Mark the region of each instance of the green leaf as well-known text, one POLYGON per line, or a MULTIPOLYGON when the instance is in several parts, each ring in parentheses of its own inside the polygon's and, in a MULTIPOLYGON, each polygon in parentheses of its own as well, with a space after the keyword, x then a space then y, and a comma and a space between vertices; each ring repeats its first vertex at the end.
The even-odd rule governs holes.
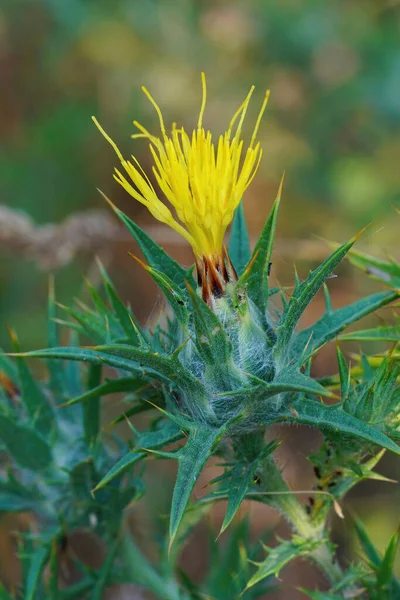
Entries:
POLYGON ((199 352, 202 356, 205 362, 217 368, 226 368, 226 364, 230 362, 232 351, 232 346, 228 339, 223 326, 216 314, 210 308, 197 294, 192 288, 188 288, 193 308, 193 314, 196 333, 196 346, 199 352))
POLYGON ((360 542, 362 548, 365 554, 368 559, 374 566, 378 567, 381 563, 381 558, 378 552, 372 543, 368 535, 362 522, 357 517, 354 522, 356 532, 360 542))
MULTIPOLYGON (((302 314, 326 280, 348 252, 355 242, 358 236, 356 236, 348 242, 337 249, 324 261, 315 270, 310 272, 306 280, 301 283, 297 283, 291 297, 284 310, 277 331, 276 356, 279 360, 287 353, 292 335, 302 314)), ((309 341, 306 337, 305 344, 309 341)))
POLYGON ((396 326, 384 326, 378 327, 371 329, 356 331, 340 335, 338 340, 345 341, 375 341, 396 342, 400 342, 400 325, 396 326))
POLYGON ((203 468, 215 449, 224 433, 225 429, 210 428, 202 425, 197 427, 190 431, 189 439, 184 447, 178 451, 175 455, 178 461, 178 471, 173 496, 170 517, 170 547, 176 536, 185 511, 195 484, 203 468))
POLYGON ((179 590, 175 584, 164 579, 143 554, 135 543, 131 537, 126 536, 124 539, 124 555, 126 568, 128 576, 128 581, 142 586, 151 592, 157 597, 164 600, 182 600, 179 590))
MULTIPOLYGON (((22 400, 25 405, 30 416, 35 422, 35 426, 43 435, 48 435, 55 424, 54 414, 49 400, 39 385, 34 378, 25 360, 22 356, 17 356, 16 361, 21 389, 22 400)), ((12 340, 15 351, 20 353, 20 347, 17 339, 13 334, 12 340)))
POLYGON ((235 212, 232 224, 229 245, 229 255, 239 277, 240 277, 244 270, 246 265, 249 261, 251 255, 249 239, 244 212, 243 201, 241 201, 235 212))
POLYGON ((117 318, 128 339, 136 346, 145 341, 144 335, 134 316, 120 299, 115 288, 110 279, 103 265, 99 262, 99 267, 110 302, 115 312, 117 318))
POLYGON ((266 445, 260 454, 250 463, 237 464, 232 470, 229 476, 228 482, 221 492, 228 494, 228 504, 223 523, 221 527, 220 534, 224 532, 231 523, 240 507, 242 502, 248 493, 250 488, 254 486, 254 478, 256 473, 260 468, 264 459, 272 454, 280 444, 274 441, 266 445))
MULTIPOLYGON (((101 396, 97 395, 98 396, 93 396, 82 405, 83 414, 84 436, 88 446, 92 446, 98 437, 100 430, 100 408, 101 396)), ((94 364, 90 364, 88 371, 88 382, 87 386, 89 389, 98 388, 101 380, 102 365, 94 364)))
POLYGON ((264 314, 265 310, 266 301, 268 294, 268 288, 266 284, 268 276, 268 267, 272 253, 278 213, 283 183, 282 179, 277 196, 259 239, 255 247, 250 260, 235 286, 235 296, 239 298, 243 295, 243 291, 246 290, 248 296, 264 314))
POLYGON ((15 600, 15 596, 14 599, 7 591, 3 584, 0 581, 0 600, 15 600))
POLYGON ((43 498, 33 485, 26 487, 23 485, 9 472, 8 479, 0 480, 0 512, 21 512, 35 509, 37 513, 40 509, 43 498))
POLYGON ((149 266, 144 264, 139 261, 150 275, 162 292, 167 300, 178 322, 184 327, 186 327, 189 321, 189 314, 187 308, 187 294, 165 274, 149 266))
POLYGON ((110 394, 124 392, 130 392, 138 390, 147 383, 144 379, 131 377, 120 377, 122 378, 108 379, 102 384, 89 390, 86 392, 66 402, 64 406, 69 406, 80 402, 84 402, 93 398, 110 394))
MULTIPOLYGON (((57 347, 59 343, 58 327, 55 321, 56 317, 56 308, 54 284, 54 278, 51 276, 49 284, 48 309, 48 343, 49 347, 57 347)), ((58 399, 62 399, 66 391, 65 388, 64 373, 62 365, 59 361, 49 360, 47 362, 50 378, 50 388, 54 395, 58 399)))
POLYGON ((309 555, 317 549, 321 545, 326 543, 326 540, 314 540, 304 539, 298 536, 293 536, 292 540, 285 541, 275 548, 263 547, 268 553, 267 558, 262 563, 256 563, 258 567, 257 571, 251 578, 247 584, 246 590, 251 587, 263 579, 271 575, 278 577, 280 570, 286 565, 296 558, 309 555))
POLYGON ((378 280, 395 290, 400 291, 400 264, 394 260, 385 261, 358 251, 353 250, 349 253, 348 258, 349 262, 369 275, 373 278, 378 280))
POLYGON ((377 587, 383 589, 388 588, 393 578, 393 572, 395 564, 395 559, 397 552, 400 538, 399 531, 396 531, 391 538, 387 547, 380 566, 377 572, 377 587))
POLYGON ((291 406, 291 410, 286 408, 279 412, 279 416, 273 419, 276 423, 281 421, 295 423, 299 423, 317 427, 323 431, 332 431, 338 433, 348 434, 376 445, 380 446, 400 455, 400 447, 396 444, 387 436, 377 429, 345 412, 340 405, 328 406, 313 400, 303 398, 294 402, 291 406))
POLYGON ((36 593, 38 585, 41 583, 41 577, 44 569, 50 557, 51 551, 51 544, 35 549, 35 552, 31 554, 31 560, 26 578, 24 600, 36 600, 36 593))
POLYGON ((184 289, 186 285, 186 281, 193 281, 190 271, 184 269, 174 260, 155 242, 135 223, 126 215, 109 201, 110 205, 116 214, 124 224, 135 239, 149 264, 159 271, 166 274, 179 286, 184 289))
POLYGON ((96 578, 96 582, 93 587, 90 596, 88 596, 88 600, 102 600, 104 593, 106 587, 110 578, 114 564, 118 548, 120 544, 120 540, 118 539, 112 543, 111 547, 108 552, 107 556, 100 570, 97 574, 96 578))
POLYGON ((180 440, 183 436, 181 429, 175 425, 175 423, 168 422, 162 427, 154 431, 147 432, 139 435, 139 443, 136 444, 136 449, 128 453, 120 459, 95 487, 94 491, 101 489, 116 477, 120 475, 137 462, 144 458, 147 454, 145 450, 151 450, 163 447, 180 440))
POLYGON ((36 430, 24 425, 5 415, 0 415, 0 440, 3 442, 12 458, 22 467, 29 469, 35 472, 42 470, 49 466, 52 460, 51 448, 36 430))
POLYGON ((312 326, 297 333, 294 338, 291 349, 291 355, 297 360, 304 364, 316 350, 326 343, 333 339, 348 326, 378 309, 388 304, 397 298, 397 294, 393 292, 380 292, 366 297, 342 308, 327 313, 312 326))

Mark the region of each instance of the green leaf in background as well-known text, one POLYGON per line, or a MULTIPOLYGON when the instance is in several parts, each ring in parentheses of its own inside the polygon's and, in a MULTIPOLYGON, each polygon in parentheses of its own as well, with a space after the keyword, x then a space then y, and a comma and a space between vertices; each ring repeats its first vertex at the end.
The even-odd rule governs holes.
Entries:
MULTIPOLYGON (((50 435, 55 423, 53 409, 48 398, 40 386, 34 378, 25 360, 22 356, 18 356, 16 360, 19 376, 22 400, 31 418, 35 423, 36 428, 47 437, 50 435)), ((12 331, 12 341, 15 352, 20 352, 20 348, 18 340, 12 331)))
POLYGON ((246 266, 250 259, 251 255, 249 237, 244 212, 243 199, 236 210, 232 223, 229 245, 229 255, 239 278, 241 276, 246 266))
POLYGON ((27 425, 19 423, 14 419, 5 415, 0 415, 0 439, 4 444, 12 457, 21 467, 29 469, 35 472, 45 469, 52 463, 52 454, 51 447, 37 431, 27 425))
POLYGON ((400 293, 400 263, 392 259, 385 261, 355 250, 353 250, 349 253, 348 258, 349 262, 369 275, 373 278, 382 282, 387 286, 400 293))

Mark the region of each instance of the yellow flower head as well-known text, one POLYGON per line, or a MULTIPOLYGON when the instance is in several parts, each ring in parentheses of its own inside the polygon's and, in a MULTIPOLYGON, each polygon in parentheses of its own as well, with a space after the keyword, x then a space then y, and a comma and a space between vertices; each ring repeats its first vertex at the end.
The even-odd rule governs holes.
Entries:
POLYGON ((224 235, 244 192, 251 182, 258 168, 262 154, 260 143, 256 141, 259 125, 267 104, 269 91, 265 95, 249 145, 243 154, 242 126, 254 87, 250 89, 246 98, 232 118, 226 132, 219 137, 217 145, 213 144, 211 132, 204 129, 203 118, 206 101, 206 81, 202 72, 202 101, 197 126, 190 137, 183 127, 178 128, 173 124, 171 134, 167 133, 161 110, 146 88, 141 88, 155 108, 160 122, 161 136, 157 137, 148 132, 142 125, 134 121, 139 133, 134 134, 132 138, 148 138, 154 162, 153 172, 162 193, 175 210, 176 217, 160 198, 149 179, 134 156, 131 161, 125 160, 117 146, 93 117, 95 124, 114 149, 126 174, 115 169, 114 177, 130 195, 146 206, 155 218, 168 225, 186 239, 192 247, 196 256, 214 259, 222 254, 224 235))

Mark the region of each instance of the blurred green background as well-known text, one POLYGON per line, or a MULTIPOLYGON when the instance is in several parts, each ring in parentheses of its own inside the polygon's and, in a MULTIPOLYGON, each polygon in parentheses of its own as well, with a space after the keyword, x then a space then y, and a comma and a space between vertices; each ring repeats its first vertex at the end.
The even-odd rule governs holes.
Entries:
MULTIPOLYGON (((126 196, 110 178, 116 157, 89 120, 94 113, 125 152, 132 151, 147 168, 150 156, 145 141, 129 139, 135 118, 155 132, 159 131, 155 112, 139 88, 144 83, 162 107, 167 124, 178 120, 190 128, 195 124, 201 96, 200 70, 207 72, 208 102, 204 124, 219 134, 253 82, 257 86, 246 127, 250 132, 266 87, 273 91, 260 133, 264 154, 261 168, 246 197, 246 210, 253 235, 259 231, 273 199, 282 171, 287 175, 279 232, 281 239, 310 240, 315 235, 342 241, 373 219, 375 229, 386 227, 372 242, 378 246, 395 244, 399 227, 390 204, 398 204, 400 143, 400 3, 382 0, 270 0, 266 1, 126 0, 3 0, 0 10, 0 63, 1 67, 0 124, 1 134, 0 203, 26 212, 38 223, 59 222, 76 212, 91 208, 107 209, 95 188, 99 187, 140 222, 152 223, 142 207, 126 196)), ((43 344, 44 307, 48 275, 3 241, 0 254, 0 308, 2 320, 21 330, 27 348, 43 344)), ((83 255, 57 272, 58 296, 66 304, 77 292, 83 275, 90 266, 91 256, 83 255)), ((290 269, 295 258, 312 258, 313 247, 299 254, 297 242, 290 257, 290 243, 285 249, 285 260, 290 269)), ((120 251, 125 280, 134 279, 135 268, 125 261, 120 251)), ((6 328, 0 327, 0 344, 8 346, 6 328)))
MULTIPOLYGON (((204 124, 219 135, 254 82, 256 89, 245 126, 250 133, 266 88, 271 89, 271 99, 259 133, 264 155, 258 175, 246 195, 245 208, 252 235, 257 236, 273 200, 282 172, 286 171, 284 201, 278 229, 278 244, 274 255, 273 274, 283 284, 290 284, 295 260, 303 271, 327 254, 327 246, 314 236, 343 242, 372 220, 373 224, 363 247, 376 254, 389 251, 400 259, 399 239, 400 221, 392 206, 400 207, 400 3, 394 0, 212 0, 3 0, 0 9, 0 58, 1 80, 0 109, 0 204, 25 213, 38 224, 57 223, 83 210, 107 208, 96 188, 101 188, 113 201, 146 227, 154 227, 154 220, 111 179, 116 157, 89 119, 94 113, 125 154, 133 152, 147 171, 151 164, 146 141, 130 139, 135 118, 153 132, 158 133, 156 113, 139 88, 144 84, 160 104, 167 124, 177 121, 190 129, 196 124, 201 97, 200 71, 206 71, 209 92, 204 124)), ((3 232, 10 228, 9 213, 0 213, 0 345, 9 348, 6 324, 16 327, 25 349, 46 345, 45 310, 49 269, 43 268, 28 250, 21 254, 3 232)), ((126 252, 135 247, 123 237, 102 242, 100 229, 98 247, 124 297, 133 303, 142 319, 155 308, 154 288, 126 252)), ((87 249, 55 270, 58 297, 66 305, 81 292, 83 275, 93 276, 94 253, 87 249)), ((336 306, 378 287, 344 265, 330 284, 336 306)), ((154 234, 179 259, 190 264, 190 251, 158 226, 154 234)), ((322 372, 336 370, 329 352, 316 367, 322 372)), ((381 532, 383 545, 396 524, 391 521, 381 532)), ((290 451, 297 459, 297 433, 290 451)), ((313 310, 322 310, 318 299, 313 310)))

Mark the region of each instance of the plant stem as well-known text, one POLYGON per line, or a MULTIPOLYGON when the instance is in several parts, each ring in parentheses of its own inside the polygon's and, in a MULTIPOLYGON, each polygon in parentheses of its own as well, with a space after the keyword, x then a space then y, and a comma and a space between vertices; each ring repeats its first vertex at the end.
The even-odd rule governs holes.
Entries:
MULTIPOLYGON (((272 456, 268 456, 263 462, 262 470, 258 474, 260 487, 258 491, 266 493, 261 495, 259 500, 279 510, 290 523, 297 534, 309 540, 323 540, 325 536, 324 524, 313 522, 303 506, 298 500, 295 494, 291 492, 280 470, 272 456), (268 496, 268 491, 275 493, 268 496), (283 492, 281 494, 275 492, 283 492)), ((333 548, 328 542, 322 542, 315 551, 310 554, 310 559, 319 566, 331 583, 337 583, 343 576, 340 566, 336 563, 333 548)), ((249 461, 254 460, 254 454, 257 444, 253 433, 252 437, 246 440, 247 435, 239 439, 235 448, 237 455, 245 456, 247 454, 249 461)), ((258 440, 260 443, 261 433, 258 440)))

